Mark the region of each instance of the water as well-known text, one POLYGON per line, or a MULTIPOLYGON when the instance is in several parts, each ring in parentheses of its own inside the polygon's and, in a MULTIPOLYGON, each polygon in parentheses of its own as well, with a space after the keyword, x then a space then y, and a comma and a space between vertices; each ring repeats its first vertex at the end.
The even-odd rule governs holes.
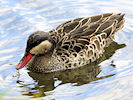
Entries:
POLYGON ((131 0, 95 0, 34 0, 0 0, 0 99, 6 100, 9 99, 28 99, 32 98, 45 99, 70 100, 94 100, 98 99, 103 100, 132 100, 133 96, 133 51, 133 33, 132 35, 133 29, 133 1, 131 0), (117 33, 115 37, 115 41, 107 48, 102 58, 91 64, 77 69, 60 72, 45 74, 39 74, 31 72, 24 68, 18 72, 15 68, 16 64, 18 63, 24 52, 27 38, 32 32, 39 30, 48 31, 56 27, 60 24, 71 19, 81 17, 85 17, 99 14, 107 12, 125 13, 126 22, 124 27, 121 31, 117 33))

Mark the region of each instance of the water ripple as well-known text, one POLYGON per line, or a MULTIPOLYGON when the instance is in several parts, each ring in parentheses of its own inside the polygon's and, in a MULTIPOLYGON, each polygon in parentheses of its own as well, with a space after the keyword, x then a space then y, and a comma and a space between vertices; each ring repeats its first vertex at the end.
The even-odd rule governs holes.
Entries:
POLYGON ((133 89, 132 90, 133 84, 133 59, 132 61, 133 55, 133 33, 132 35, 133 27, 133 10, 133 4, 132 0, 111 0, 107 1, 103 0, 67 0, 54 0, 56 1, 50 0, 49 1, 43 0, 1 0, 0 13, 0 87, 0 91, 3 95, 3 99, 19 99, 26 99, 31 97, 35 98, 43 96, 41 99, 56 99, 71 100, 75 99, 79 100, 83 99, 88 100, 95 100, 100 98, 103 100, 121 100, 119 99, 128 100, 132 100, 133 94, 132 95, 133 89), (121 12, 126 14, 125 19, 126 17, 125 25, 122 31, 118 32, 115 37, 115 41, 117 41, 117 43, 114 42, 111 49, 107 49, 107 51, 113 50, 109 54, 109 52, 106 53, 100 62, 100 64, 82 68, 64 72, 60 72, 48 74, 39 74, 30 72, 25 68, 19 71, 19 76, 15 68, 16 65, 20 59, 24 52, 27 37, 33 32, 39 30, 48 31, 56 27, 60 24, 66 21, 70 20, 74 18, 83 17, 94 15, 107 12, 112 12, 119 13, 121 12), (125 43, 126 47, 122 45, 125 43))

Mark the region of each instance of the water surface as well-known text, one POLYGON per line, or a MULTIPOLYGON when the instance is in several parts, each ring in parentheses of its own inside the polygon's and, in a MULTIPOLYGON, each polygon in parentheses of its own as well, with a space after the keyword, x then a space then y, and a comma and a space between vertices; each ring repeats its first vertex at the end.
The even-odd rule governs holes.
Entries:
POLYGON ((25 99, 36 98, 40 99, 75 100, 95 100, 100 98, 100 100, 132 100, 133 96, 133 49, 133 15, 133 1, 131 0, 95 0, 33 0, 0 0, 0 88, 0 99, 25 99), (75 18, 84 17, 105 13, 112 12, 119 13, 121 12, 126 14, 126 20, 124 28, 116 34, 114 42, 112 42, 110 46, 105 49, 105 52, 102 57, 95 62, 80 68, 64 71, 46 74, 40 74, 31 72, 24 68, 18 72, 15 68, 20 59, 23 55, 25 49, 27 38, 31 33, 37 31, 37 30, 48 31, 56 27, 60 24, 64 22, 75 18))

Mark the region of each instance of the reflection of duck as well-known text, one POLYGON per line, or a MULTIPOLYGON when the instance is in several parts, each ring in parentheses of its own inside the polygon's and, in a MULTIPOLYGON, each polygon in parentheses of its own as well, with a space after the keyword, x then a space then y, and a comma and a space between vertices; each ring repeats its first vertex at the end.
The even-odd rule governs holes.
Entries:
POLYGON ((26 90, 21 92, 25 95, 29 95, 35 97, 45 96, 45 94, 44 92, 50 91, 57 87, 59 85, 67 83, 76 83, 74 84, 78 86, 81 85, 86 84, 93 81, 100 79, 101 79, 112 76, 112 75, 107 76, 98 78, 97 75, 101 72, 100 68, 98 64, 105 60, 110 58, 115 52, 118 49, 125 47, 125 44, 117 44, 116 42, 112 42, 109 47, 105 48, 105 52, 104 52, 102 57, 96 61, 87 65, 86 66, 74 69, 65 71, 61 71, 50 73, 41 74, 32 72, 28 72, 29 76, 33 78, 37 84, 33 83, 34 84, 22 84, 20 83, 22 88, 26 88, 26 90), (60 80, 60 83, 55 86, 55 84, 58 80, 58 83, 60 80))
POLYGON ((110 43, 115 33, 123 27, 124 21, 124 14, 120 14, 108 13, 107 14, 99 15, 86 18, 80 18, 69 21, 60 25, 55 29, 46 33, 47 32, 38 31, 32 34, 29 38, 27 44, 26 52, 24 56, 20 62, 17 67, 17 69, 19 69, 23 67, 28 63, 28 68, 33 71, 45 73, 43 72, 53 72, 53 71, 69 69, 76 68, 90 63, 98 59, 103 52, 106 45, 110 43))

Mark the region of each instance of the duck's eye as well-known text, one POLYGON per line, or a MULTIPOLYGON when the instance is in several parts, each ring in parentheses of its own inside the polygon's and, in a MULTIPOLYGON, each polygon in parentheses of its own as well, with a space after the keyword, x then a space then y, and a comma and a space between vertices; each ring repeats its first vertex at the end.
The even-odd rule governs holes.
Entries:
POLYGON ((30 54, 28 53, 26 53, 25 56, 26 57, 30 54))
POLYGON ((25 56, 26 58, 28 55, 28 53, 26 53, 25 56))

